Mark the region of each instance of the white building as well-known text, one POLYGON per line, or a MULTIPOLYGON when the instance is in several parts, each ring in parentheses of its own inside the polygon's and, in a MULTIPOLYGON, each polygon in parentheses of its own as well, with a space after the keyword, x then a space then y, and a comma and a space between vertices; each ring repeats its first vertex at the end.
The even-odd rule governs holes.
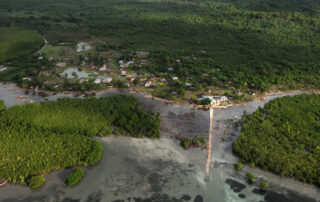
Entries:
POLYGON ((103 79, 102 82, 105 83, 109 83, 113 80, 112 79, 111 77, 107 77, 103 79))
POLYGON ((2 66, 0 66, 0 72, 3 72, 7 70, 7 68, 2 66))
POLYGON ((145 84, 145 87, 151 87, 152 83, 151 81, 147 81, 145 84))
POLYGON ((172 77, 172 81, 173 79, 174 81, 179 79, 177 78, 179 77, 172 77))
POLYGON ((97 78, 98 79, 95 79, 94 83, 96 84, 100 84, 101 83, 101 79, 97 78))
POLYGON ((57 61, 56 66, 61 67, 66 67, 67 63, 65 62, 58 62, 57 61))
POLYGON ((226 96, 216 97, 209 96, 205 95, 202 96, 202 97, 197 100, 203 100, 207 99, 210 100, 210 104, 211 106, 215 106, 219 105, 224 102, 228 102, 229 101, 227 97, 226 96))
POLYGON ((102 72, 107 70, 106 66, 103 66, 99 68, 99 71, 102 72))

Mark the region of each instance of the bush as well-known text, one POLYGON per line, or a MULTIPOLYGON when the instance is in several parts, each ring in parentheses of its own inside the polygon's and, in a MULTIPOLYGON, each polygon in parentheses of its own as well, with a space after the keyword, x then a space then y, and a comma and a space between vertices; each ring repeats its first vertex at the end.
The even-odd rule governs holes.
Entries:
POLYGON ((0 111, 4 111, 5 109, 5 104, 3 100, 0 100, 0 111))
POLYGON ((182 140, 181 138, 180 144, 181 142, 181 146, 185 149, 188 149, 191 143, 191 140, 187 138, 183 138, 182 140))
POLYGON ((205 137, 201 137, 200 140, 200 141, 202 145, 206 144, 207 140, 205 137))
POLYGON ((236 171, 241 171, 243 166, 242 163, 239 162, 239 163, 234 164, 234 167, 236 171))
POLYGON ((207 98, 205 99, 200 101, 200 104, 203 105, 210 105, 211 103, 211 101, 207 98))
POLYGON ((260 184, 260 188, 263 189, 267 189, 269 186, 267 182, 263 182, 263 180, 260 184))
POLYGON ((251 167, 249 168, 254 168, 255 167, 255 163, 253 162, 251 162, 249 166, 251 167))
POLYGON ((28 185, 31 189, 35 189, 41 187, 45 182, 45 178, 42 176, 35 176, 31 177, 28 181, 28 185))
POLYGON ((192 143, 192 144, 196 145, 200 145, 201 143, 200 138, 196 136, 196 137, 193 138, 192 143))
POLYGON ((254 183, 255 181, 255 176, 251 173, 247 173, 247 178, 249 183, 254 183))
POLYGON ((72 186, 76 184, 81 181, 84 176, 84 172, 83 169, 79 168, 75 168, 73 172, 66 178, 66 183, 68 186, 72 186))

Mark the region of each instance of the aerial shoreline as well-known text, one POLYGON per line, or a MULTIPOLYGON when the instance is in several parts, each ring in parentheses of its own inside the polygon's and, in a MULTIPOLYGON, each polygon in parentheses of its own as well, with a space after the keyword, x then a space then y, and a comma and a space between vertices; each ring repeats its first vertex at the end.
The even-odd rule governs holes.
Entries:
MULTIPOLYGON (((155 111, 161 114, 161 140, 154 142, 144 139, 139 139, 123 137, 106 137, 105 140, 109 138, 117 145, 119 141, 125 141, 129 146, 132 142, 141 141, 137 148, 142 147, 145 141, 151 144, 157 144, 153 147, 162 147, 162 140, 170 145, 171 150, 178 153, 174 155, 172 161, 178 160, 174 156, 178 155, 185 159, 192 159, 190 164, 197 164, 196 175, 187 174, 192 179, 196 176, 200 176, 199 181, 204 180, 205 162, 208 150, 202 150, 198 148, 194 148, 184 151, 175 138, 170 137, 170 133, 179 136, 188 137, 196 135, 207 137, 209 125, 209 112, 197 108, 194 115, 189 111, 194 108, 193 105, 177 104, 168 104, 162 101, 153 99, 146 97, 139 93, 134 93, 133 95, 139 99, 144 109, 155 111)), ((246 181, 244 173, 235 174, 232 164, 237 162, 239 159, 232 154, 231 144, 239 134, 239 129, 230 128, 226 122, 230 118, 241 118, 244 109, 250 113, 254 112, 258 106, 262 106, 263 104, 271 99, 281 96, 298 94, 303 92, 295 92, 270 95, 264 101, 258 100, 239 105, 235 105, 226 109, 214 109, 214 131, 212 157, 210 179, 209 183, 201 186, 205 186, 210 190, 215 188, 217 183, 224 183, 225 179, 233 179, 242 183, 246 181), (221 141, 225 130, 227 135, 226 141, 221 141)), ((261 170, 258 168, 252 169, 245 165, 244 171, 248 171, 255 174, 259 178, 267 179, 270 185, 270 190, 290 190, 317 199, 319 192, 319 188, 287 178, 282 178, 271 173, 261 170)), ((2 98, 4 87, 9 94, 5 94, 10 106, 18 104, 24 104, 24 101, 16 99, 18 95, 23 95, 28 98, 35 99, 36 102, 45 101, 45 99, 37 95, 26 95, 23 89, 16 87, 15 84, 0 84, 0 95, 2 98)), ((227 185, 222 189, 212 190, 215 193, 219 194, 221 198, 238 196, 233 194, 231 190, 226 193, 224 192, 229 189, 227 185)), ((117 93, 133 94, 127 91, 105 91, 101 92, 97 92, 96 96, 100 97, 112 95, 117 93)), ((47 100, 55 100, 61 97, 74 97, 74 94, 68 94, 61 93, 54 95, 49 95, 47 100)), ((17 185, 9 184, 0 189, 1 195, 7 192, 3 190, 13 190, 17 185)), ((59 171, 53 171, 47 176, 54 176, 58 173, 64 173, 69 171, 64 169, 59 171)), ((247 187, 245 193, 249 197, 258 197, 247 192, 252 188, 247 187)), ((86 168, 86 172, 95 172, 95 166, 91 168, 86 168)), ((206 199, 210 198, 210 196, 204 191, 201 195, 206 199)), ((25 195, 31 194, 27 189, 23 187, 25 195)), ((42 189, 46 190, 51 183, 48 180, 48 184, 42 189)), ((63 186, 56 180, 52 181, 61 185, 58 186, 63 186)), ((158 154, 154 154, 154 158, 158 158, 158 154)), ((116 165, 122 167, 122 163, 116 165)), ((127 158, 124 156, 118 158, 127 158)), ((111 190, 105 190, 107 193, 111 190)), ((100 176, 97 172, 95 175, 100 176)), ((202 187, 199 191, 205 188, 202 187)), ((102 157, 104 159, 109 157, 102 157)))
MULTIPOLYGON (((112 88, 98 90, 80 91, 60 91, 40 90, 28 89, 19 87, 13 82, 0 82, 0 84, 11 84, 15 85, 15 88, 22 90, 25 92, 38 93, 43 93, 46 95, 67 94, 78 95, 100 94, 105 93, 124 93, 135 94, 143 96, 143 97, 159 101, 178 106, 187 105, 191 107, 196 107, 200 109, 203 109, 208 110, 208 108, 204 108, 194 103, 191 103, 191 99, 188 103, 185 99, 183 102, 178 102, 174 100, 170 100, 162 98, 156 97, 149 93, 139 91, 134 88, 123 89, 121 88, 116 88, 112 87, 112 88)), ((242 105, 248 103, 248 102, 252 102, 260 100, 261 101, 268 97, 275 95, 279 95, 280 96, 288 94, 292 94, 311 93, 320 94, 320 90, 316 89, 308 89, 286 90, 284 91, 276 89, 274 90, 270 90, 263 93, 258 96, 257 96, 252 100, 248 101, 244 101, 233 103, 232 102, 232 106, 242 105)), ((222 109, 224 108, 219 108, 222 109)))

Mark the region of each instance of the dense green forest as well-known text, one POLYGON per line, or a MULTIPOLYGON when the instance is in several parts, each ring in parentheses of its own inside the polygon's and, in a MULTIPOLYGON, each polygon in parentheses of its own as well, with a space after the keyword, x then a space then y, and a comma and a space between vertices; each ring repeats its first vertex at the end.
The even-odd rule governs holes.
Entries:
POLYGON ((0 63, 8 61, 13 59, 17 59, 19 57, 29 55, 33 53, 38 49, 44 44, 44 41, 41 35, 35 31, 19 28, 12 28, 0 27, 0 63))
POLYGON ((2 152, 0 152, 0 179, 3 178, 7 179, 14 183, 26 184, 29 177, 50 171, 56 169, 74 166, 87 166, 95 164, 100 160, 102 153, 102 145, 97 141, 92 139, 91 136, 104 136, 110 134, 124 134, 135 137, 144 137, 157 138, 161 135, 159 129, 160 125, 159 116, 152 113, 146 113, 140 108, 138 100, 131 96, 115 95, 115 96, 96 99, 97 98, 77 99, 64 98, 56 101, 25 105, 15 106, 1 112, 0 117, 0 147, 2 152))
MULTIPOLYGON (((275 85, 291 89, 311 87, 320 88, 320 72, 319 68, 320 60, 320 4, 318 0, 245 0, 241 1, 223 0, 167 0, 163 1, 151 0, 97 0, 93 2, 89 0, 40 0, 10 0, 1 0, 0 5, 0 26, 6 27, 15 26, 36 30, 46 37, 51 44, 69 43, 74 44, 80 40, 96 40, 97 51, 110 50, 128 54, 132 51, 150 51, 154 63, 142 69, 158 75, 162 72, 166 72, 168 66, 173 66, 175 75, 183 82, 191 81, 197 90, 209 86, 225 87, 230 86, 240 89, 249 89, 264 91, 275 85), (181 59, 181 63, 177 63, 175 59, 181 59), (209 75, 204 77, 203 73, 209 75)), ((177 89, 182 95, 185 90, 185 86, 179 85, 177 89)))
POLYGON ((241 158, 243 162, 253 163, 263 169, 268 170, 285 177, 293 177, 301 181, 314 184, 320 186, 320 95, 314 94, 303 94, 290 97, 290 96, 275 99, 266 104, 264 108, 260 108, 252 114, 244 116, 242 120, 242 130, 240 136, 233 144, 233 151, 241 158))

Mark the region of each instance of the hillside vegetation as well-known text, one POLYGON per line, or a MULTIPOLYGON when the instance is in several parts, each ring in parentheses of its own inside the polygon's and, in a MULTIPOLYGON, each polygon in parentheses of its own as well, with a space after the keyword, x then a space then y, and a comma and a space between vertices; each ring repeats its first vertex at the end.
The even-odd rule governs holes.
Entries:
MULTIPOLYGON (((211 86, 264 91, 274 86, 289 88, 319 88, 320 40, 320 3, 316 0, 245 0, 241 1, 221 0, 168 0, 164 1, 152 0, 97 0, 93 2, 89 0, 42 0, 40 4, 38 0, 1 0, 0 5, 0 26, 9 26, 13 24, 37 30, 44 35, 53 44, 67 43, 74 44, 81 40, 94 40, 98 56, 100 51, 115 51, 125 55, 129 54, 133 51, 150 51, 153 64, 139 69, 157 75, 167 71, 168 66, 174 67, 174 75, 178 76, 181 82, 191 81, 196 90, 211 86), (181 59, 181 63, 177 63, 175 59, 181 59), (204 78, 203 73, 209 75, 204 78)), ((173 86, 171 90, 184 92, 185 88, 182 84, 177 90, 173 86)))
POLYGON ((14 28, 0 27, 0 63, 4 62, 24 56, 32 54, 44 44, 44 41, 40 34, 36 31, 20 28, 14 28))
POLYGON ((52 170, 74 166, 89 166, 97 163, 100 159, 102 155, 102 147, 101 143, 91 138, 91 136, 104 136, 110 134, 125 134, 135 137, 144 137, 156 138, 160 136, 159 127, 159 117, 152 114, 144 112, 139 106, 139 102, 131 96, 115 95, 115 96, 103 98, 73 99, 66 98, 58 100, 54 102, 46 102, 35 104, 15 106, 1 112, 0 117, 0 179, 4 178, 9 180, 14 183, 18 183, 25 184, 31 176, 49 172, 52 170))
POLYGON ((303 94, 290 97, 290 96, 275 99, 266 104, 264 108, 260 108, 253 114, 244 116, 242 120, 242 130, 240 136, 233 144, 233 150, 244 162, 253 163, 263 169, 268 170, 285 177, 293 177, 301 181, 314 184, 320 186, 320 95, 312 94, 303 94))

